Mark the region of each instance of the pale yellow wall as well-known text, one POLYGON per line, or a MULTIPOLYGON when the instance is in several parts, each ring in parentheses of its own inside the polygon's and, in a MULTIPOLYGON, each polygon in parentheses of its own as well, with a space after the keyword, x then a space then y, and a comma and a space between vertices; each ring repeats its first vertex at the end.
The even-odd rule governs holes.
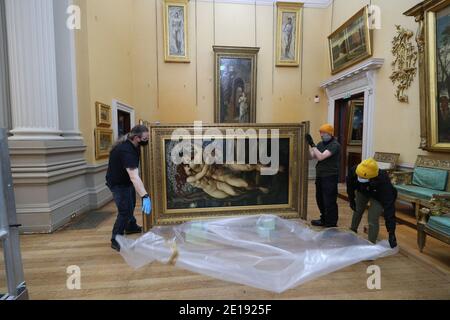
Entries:
MULTIPOLYGON (((111 103, 112 99, 118 99, 135 107, 137 120, 141 119, 166 123, 191 123, 196 120, 213 123, 214 113, 214 62, 213 45, 256 46, 261 48, 258 57, 257 119, 258 123, 311 121, 311 130, 316 140, 318 127, 327 120, 327 100, 324 92, 319 89, 320 83, 330 76, 327 36, 368 2, 359 0, 335 0, 334 5, 324 9, 304 8, 304 16, 302 64, 300 68, 274 68, 273 46, 274 27, 276 10, 271 6, 242 4, 230 3, 216 3, 215 11, 212 3, 189 1, 189 45, 191 64, 164 63, 163 39, 162 0, 97 0, 93 1, 79 0, 86 13, 83 23, 86 27, 77 36, 77 50, 79 63, 80 125, 88 147, 88 159, 93 162, 93 130, 95 126, 95 101, 111 103), (320 95, 320 104, 313 103, 314 95, 320 95)), ((403 16, 403 12, 416 4, 418 0, 373 0, 373 4, 380 6, 382 13, 382 29, 374 31, 374 57, 386 59, 385 64, 377 73, 374 150, 401 153, 401 162, 412 164, 418 154, 424 154, 418 149, 419 139, 419 86, 417 77, 408 93, 410 98, 410 104, 398 103, 394 95, 394 88, 390 80, 392 56, 391 51, 391 42, 395 34, 395 23, 416 31, 417 26, 413 18, 403 16)))
MULTIPOLYGON (((385 59, 384 66, 377 72, 375 117, 374 122, 374 151, 396 152, 401 154, 400 163, 414 164, 417 154, 428 154, 418 149, 420 141, 419 88, 418 74, 408 92, 409 104, 398 102, 395 96, 395 89, 389 77, 392 73, 391 65, 393 58, 391 51, 391 43, 396 33, 396 23, 417 33, 417 24, 412 17, 407 17, 403 15, 405 11, 417 4, 419 0, 403 0, 399 1, 385 0, 373 0, 372 4, 381 7, 381 30, 374 30, 373 38, 374 57, 385 59)), ((366 4, 368 1, 354 0, 335 0, 333 14, 333 31, 337 28, 366 4)))
POLYGON ((162 12, 162 1, 151 2, 143 0, 134 0, 134 68, 135 105, 140 115, 151 121, 190 123, 196 120, 207 122, 214 122, 214 60, 213 45, 261 47, 258 57, 257 102, 257 123, 311 121, 314 132, 326 118, 326 99, 319 86, 326 68, 328 59, 325 40, 330 28, 330 9, 304 9, 304 47, 302 68, 275 68, 273 55, 275 12, 273 6, 229 3, 215 3, 215 15, 213 3, 191 1, 189 5, 189 44, 191 60, 190 64, 164 63, 162 12), (315 95, 321 95, 321 104, 315 104, 313 100, 315 95), (156 17, 158 28, 156 33, 154 28, 156 17), (156 51, 158 45, 158 58, 156 51))
MULTIPOLYGON (((76 34, 79 106, 79 116, 80 128, 87 146, 86 157, 89 163, 95 163, 95 153, 94 130, 96 126, 95 109, 95 102, 99 101, 111 106, 113 98, 133 106, 133 72, 131 55, 133 46, 132 31, 133 0, 78 0, 82 13, 82 27, 76 34)), ((97 162, 104 162, 104 159, 97 162)))
POLYGON ((80 107, 80 126, 88 148, 87 159, 94 163, 94 156, 95 100, 109 103, 114 97, 135 107, 137 119, 167 123, 191 123, 196 120, 212 123, 214 119, 214 60, 213 45, 246 46, 257 46, 261 48, 258 57, 257 99, 258 103, 257 118, 258 123, 311 121, 311 127, 317 138, 317 129, 326 119, 326 97, 319 87, 328 66, 327 48, 325 39, 330 30, 331 9, 304 8, 303 54, 300 68, 275 68, 273 52, 276 11, 273 6, 217 3, 215 7, 215 16, 213 3, 191 1, 189 5, 189 45, 191 60, 190 64, 165 63, 163 50, 162 1, 134 0, 99 0, 93 1, 79 0, 84 14, 83 27, 77 37, 80 107), (315 95, 320 95, 322 101, 316 105, 313 100, 315 95))
MULTIPOLYGON (((87 147, 85 156, 88 163, 93 163, 95 158, 94 149, 94 140, 92 131, 95 125, 91 110, 90 101, 90 81, 89 48, 87 16, 85 13, 81 15, 82 20, 81 29, 75 32, 77 77, 79 126, 85 143, 87 147)), ((86 0, 76 0, 74 3, 80 6, 82 14, 83 13, 87 12, 87 4, 86 0)))
POLYGON ((137 120, 143 119, 154 122, 157 117, 157 101, 158 97, 157 92, 157 58, 156 50, 157 36, 155 30, 156 23, 155 8, 155 2, 146 0, 134 0, 132 7, 133 18, 132 25, 132 34, 130 35, 133 42, 132 57, 133 97, 137 120))

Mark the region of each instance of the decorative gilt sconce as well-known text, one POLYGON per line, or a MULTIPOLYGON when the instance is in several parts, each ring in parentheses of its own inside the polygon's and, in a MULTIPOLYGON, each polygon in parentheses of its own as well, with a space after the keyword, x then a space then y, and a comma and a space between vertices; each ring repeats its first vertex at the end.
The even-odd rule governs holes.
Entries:
POLYGON ((417 72, 417 68, 416 66, 418 58, 418 52, 415 46, 413 45, 412 40, 414 33, 396 24, 397 34, 392 42, 392 52, 394 56, 394 61, 392 62, 393 72, 390 78, 396 87, 396 96, 398 101, 408 103, 409 101, 406 91, 411 85, 417 72))

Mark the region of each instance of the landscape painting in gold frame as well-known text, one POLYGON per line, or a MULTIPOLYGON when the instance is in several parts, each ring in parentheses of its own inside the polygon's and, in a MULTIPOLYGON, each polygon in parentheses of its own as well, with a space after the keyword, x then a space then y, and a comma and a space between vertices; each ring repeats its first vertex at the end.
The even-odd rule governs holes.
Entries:
POLYGON ((368 5, 359 11, 352 17, 335 31, 328 37, 330 58, 332 74, 335 74, 345 69, 354 65, 359 62, 372 56, 372 44, 369 20, 369 12, 368 5))
POLYGON ((303 3, 287 2, 277 2, 277 20, 276 61, 276 66, 288 66, 295 67, 299 66, 302 40, 302 17, 303 3))
POLYGON ((109 157, 109 153, 114 141, 113 134, 113 130, 111 129, 102 128, 99 128, 95 129, 95 150, 96 160, 104 159, 109 157))
POLYGON ((165 0, 164 3, 163 14, 164 36, 164 45, 165 61, 168 62, 190 63, 188 40, 188 0, 165 0))
MULTIPOLYGON (((273 214, 286 218, 299 218, 306 219, 308 168, 308 150, 304 135, 309 132, 309 122, 298 124, 262 124, 230 125, 224 124, 204 125, 199 129, 193 125, 161 125, 150 127, 150 163, 147 167, 151 169, 146 173, 151 184, 152 212, 151 216, 144 215, 145 226, 175 224, 193 220, 256 214, 273 214), (222 145, 226 151, 239 147, 241 142, 247 156, 243 162, 238 162, 238 156, 232 162, 228 153, 222 164, 207 164, 205 149, 211 151, 211 146, 222 145), (270 176, 262 173, 270 164, 261 160, 261 146, 256 159, 251 157, 251 142, 266 142, 273 161, 278 155, 279 163, 270 176), (188 147, 189 153, 180 153, 179 145, 180 141, 196 144, 188 147), (182 156, 183 162, 173 161, 173 154, 182 156), (200 165, 192 162, 200 154, 200 165), (182 135, 173 136, 175 130, 182 135), (280 148, 275 148, 277 140, 280 148), (235 146, 229 150, 228 144, 235 146)), ((214 148, 212 153, 217 155, 221 153, 214 148)))
POLYGON ((107 127, 109 128, 112 124, 112 114, 111 107, 105 104, 98 102, 96 102, 96 116, 97 126, 100 127, 107 127))

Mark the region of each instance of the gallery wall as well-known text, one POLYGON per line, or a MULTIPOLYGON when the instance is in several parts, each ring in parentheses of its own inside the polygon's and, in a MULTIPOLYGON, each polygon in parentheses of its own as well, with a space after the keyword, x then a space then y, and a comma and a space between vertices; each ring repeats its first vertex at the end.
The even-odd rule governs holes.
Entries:
POLYGON ((95 153, 94 131, 96 126, 95 101, 99 101, 111 105, 114 98, 127 104, 133 105, 133 76, 132 59, 133 41, 132 36, 133 0, 74 0, 75 4, 80 5, 82 22, 81 29, 76 31, 77 71, 78 81, 79 117, 80 129, 87 147, 86 158, 89 163, 105 162, 105 160, 95 161, 95 153))
MULTIPOLYGON (((274 67, 274 33, 276 22, 276 8, 266 3, 248 4, 226 3, 201 0, 189 2, 189 44, 191 63, 164 63, 162 15, 163 0, 76 0, 82 8, 83 16, 82 30, 77 31, 77 54, 80 104, 79 109, 81 129, 88 147, 87 160, 95 164, 93 131, 95 127, 95 100, 110 104, 115 98, 135 108, 137 118, 153 122, 178 123, 190 123, 196 120, 213 123, 214 109, 214 62, 213 45, 243 46, 260 46, 257 85, 257 122, 295 122, 310 120, 314 139, 320 138, 317 131, 321 124, 327 120, 327 101, 325 93, 319 87, 321 82, 331 77, 326 37, 370 1, 358 0, 337 0, 327 8, 305 8, 303 18, 303 48, 300 68, 288 68, 274 67), (320 95, 320 104, 313 103, 316 95, 320 95)), ((408 92, 410 101, 408 105, 396 101, 394 88, 389 78, 392 71, 391 41, 395 35, 395 24, 399 24, 414 31, 418 28, 413 18, 403 16, 403 12, 419 2, 416 0, 373 0, 372 4, 377 5, 382 9, 382 29, 374 31, 374 58, 385 58, 385 64, 377 73, 374 144, 374 151, 397 152, 401 154, 400 162, 406 165, 413 165, 417 155, 427 153, 418 149, 419 141, 419 86, 417 77, 408 92)))
POLYGON ((135 96, 135 105, 140 115, 150 121, 173 122, 185 123, 200 120, 213 123, 214 115, 214 60, 213 45, 260 47, 258 58, 257 122, 297 122, 310 118, 316 128, 326 115, 326 102, 322 93, 318 87, 327 66, 326 43, 317 39, 325 38, 329 30, 323 27, 323 21, 329 21, 329 10, 306 8, 304 12, 304 46, 302 67, 298 68, 275 68, 273 59, 274 29, 276 10, 273 5, 224 3, 208 1, 189 1, 189 43, 191 63, 187 64, 164 62, 163 39, 162 1, 134 0, 134 48, 133 61, 135 96), (321 104, 315 104, 313 97, 318 94, 322 95, 321 104))
MULTIPOLYGON (((389 77, 392 73, 392 63, 393 59, 391 43, 396 34, 396 24, 416 32, 418 26, 413 17, 404 16, 403 13, 418 3, 418 0, 403 0, 399 1, 385 0, 372 0, 372 4, 381 7, 381 29, 373 31, 373 44, 374 52, 373 57, 385 59, 384 65, 377 73, 376 79, 374 133, 374 151, 400 153, 400 164, 412 167, 418 154, 428 154, 418 149, 420 141, 419 86, 419 79, 417 75, 407 93, 409 97, 409 103, 399 103, 395 96, 395 89, 389 77)), ((335 30, 360 9, 370 1, 357 0, 335 0, 333 8, 333 30, 335 30)))
POLYGON ((329 31, 330 9, 304 8, 303 54, 300 68, 275 68, 273 53, 276 9, 273 5, 259 4, 214 3, 210 1, 189 1, 189 44, 191 63, 185 64, 164 62, 162 14, 163 1, 133 0, 76 0, 82 9, 83 28, 77 32, 77 53, 80 105, 80 126, 88 148, 87 158, 90 163, 95 163, 93 132, 95 128, 95 102, 99 101, 110 104, 114 98, 135 107, 137 119, 170 123, 192 123, 195 119, 213 123, 214 107, 214 62, 213 45, 243 46, 260 46, 257 86, 257 121, 261 123, 270 122, 296 122, 310 120, 317 139, 317 130, 326 118, 326 98, 319 85, 328 67, 326 43, 317 39, 325 39, 329 31), (322 99, 319 104, 313 103, 317 94, 322 99))

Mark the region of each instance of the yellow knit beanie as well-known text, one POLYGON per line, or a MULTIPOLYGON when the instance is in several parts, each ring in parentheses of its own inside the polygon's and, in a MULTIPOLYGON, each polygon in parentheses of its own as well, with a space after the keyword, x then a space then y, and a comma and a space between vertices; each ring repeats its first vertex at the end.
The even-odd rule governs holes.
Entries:
POLYGON ((370 159, 365 160, 360 164, 358 166, 356 170, 356 174, 361 178, 366 179, 371 179, 377 177, 379 173, 379 168, 377 162, 372 158, 368 158, 370 159))
POLYGON ((319 132, 322 132, 330 134, 332 137, 334 134, 334 129, 332 125, 330 124, 325 124, 320 127, 319 132))

